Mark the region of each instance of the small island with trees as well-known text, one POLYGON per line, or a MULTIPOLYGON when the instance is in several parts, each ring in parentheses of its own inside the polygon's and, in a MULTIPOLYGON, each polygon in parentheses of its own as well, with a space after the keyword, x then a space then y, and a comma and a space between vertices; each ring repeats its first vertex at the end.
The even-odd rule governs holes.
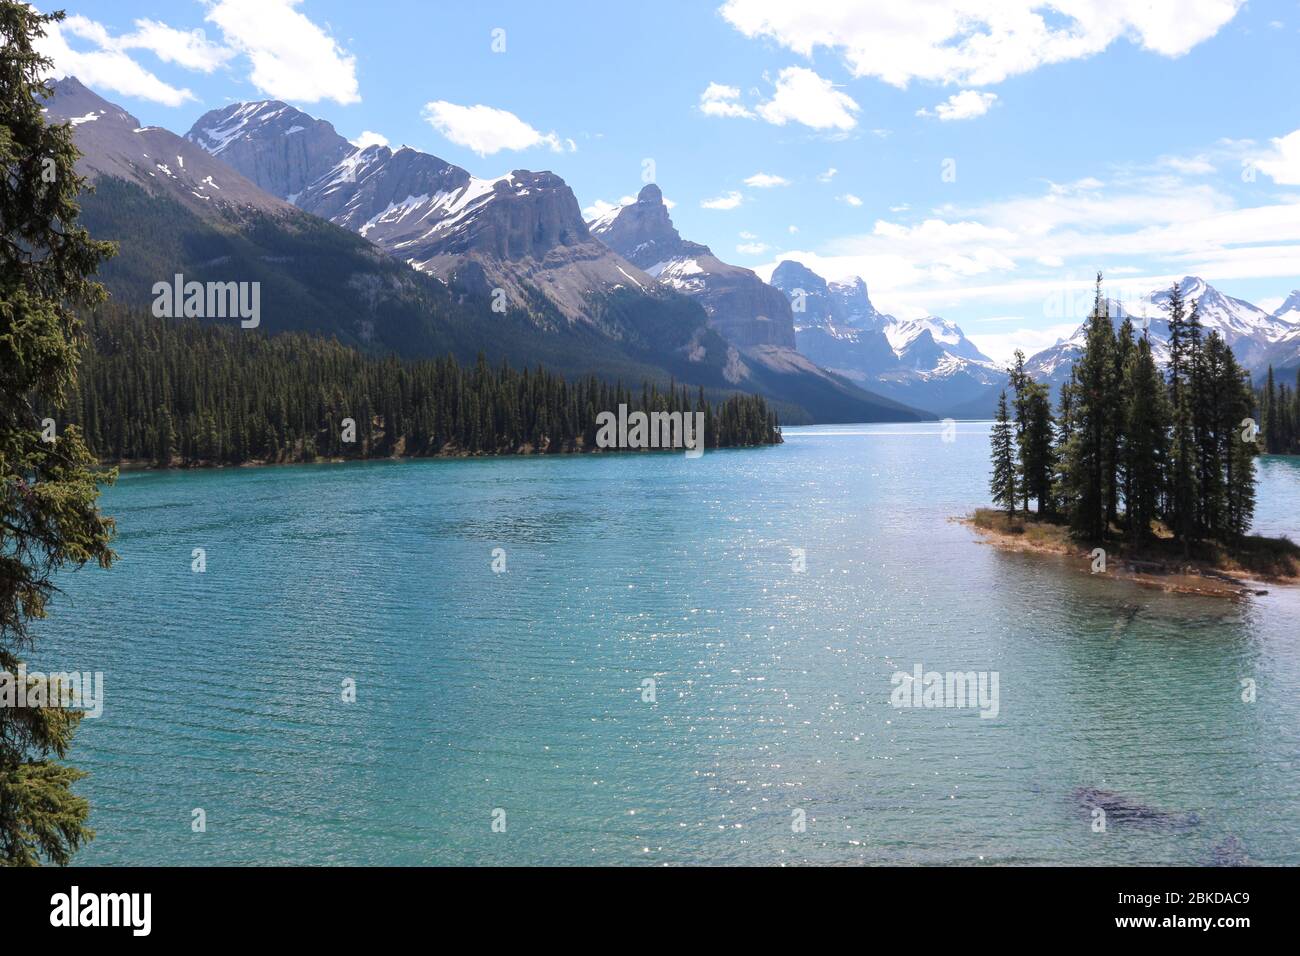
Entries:
MULTIPOLYGON (((1257 399, 1248 377, 1217 330, 1205 335, 1195 302, 1188 308, 1176 286, 1170 291, 1169 362, 1163 373, 1156 363, 1147 333, 1139 334, 1127 316, 1116 330, 1098 273, 1095 303, 1085 327, 1085 346, 1062 390, 1054 413, 1049 388, 1028 376, 1020 352, 1010 372, 1011 399, 1003 391, 991 435, 991 496, 996 508, 979 509, 965 521, 997 545, 1023 551, 1076 556, 1083 568, 1095 573, 1101 565, 1114 575, 1169 590, 1232 596, 1251 592, 1246 582, 1300 583, 1300 548, 1288 539, 1249 535, 1256 498, 1254 462, 1265 439, 1253 415, 1257 399)), ((1286 395, 1275 392, 1264 413, 1286 407, 1286 395)), ((1278 414, 1265 423, 1277 429, 1278 414)))

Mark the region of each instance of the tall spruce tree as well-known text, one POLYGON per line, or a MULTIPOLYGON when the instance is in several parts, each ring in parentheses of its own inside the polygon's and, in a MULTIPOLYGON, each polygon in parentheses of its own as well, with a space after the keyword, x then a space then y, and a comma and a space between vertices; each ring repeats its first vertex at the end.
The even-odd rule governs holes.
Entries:
POLYGON ((1014 428, 1008 416, 1007 398, 1005 389, 1000 395, 998 408, 991 436, 992 475, 990 485, 992 500, 1004 509, 1009 519, 1014 518, 1017 500, 1016 465, 1014 428))
POLYGON ((1026 513, 1029 497, 1035 498, 1040 515, 1049 516, 1055 513, 1053 481, 1056 465, 1056 452, 1054 447, 1055 425, 1051 409, 1050 390, 1045 384, 1035 382, 1027 376, 1022 386, 1024 392, 1025 422, 1020 444, 1021 459, 1020 472, 1026 513))
POLYGON ((1115 336, 1113 356, 1114 368, 1112 380, 1115 391, 1110 427, 1108 433, 1106 471, 1107 476, 1106 499, 1107 521, 1113 525, 1119 521, 1120 501, 1124 494, 1126 483, 1121 450, 1124 440, 1125 417, 1124 412, 1128 402, 1126 371, 1128 363, 1135 349, 1134 327, 1130 318, 1126 314, 1115 336))
POLYGON ((1167 501, 1169 522, 1183 546, 1184 555, 1189 555, 1195 532, 1197 505, 1197 454, 1194 417, 1193 372, 1197 351, 1180 286, 1175 283, 1170 289, 1169 350, 1168 386, 1171 422, 1167 501))
POLYGON ((1241 401, 1238 370, 1230 349, 1216 330, 1203 340, 1198 363, 1199 372, 1195 392, 1199 519, 1198 526, 1201 533, 1212 538, 1221 538, 1226 530, 1228 459, 1232 452, 1231 445, 1241 429, 1240 423, 1250 410, 1241 401))
MULTIPOLYGON (((64 864, 93 832, 87 828, 88 802, 71 791, 82 773, 62 763, 81 715, 51 699, 61 689, 45 686, 47 706, 14 706, 21 652, 33 646, 32 620, 45 617, 56 573, 68 566, 112 563, 112 523, 97 511, 100 476, 76 426, 57 428, 54 441, 45 441, 35 407, 61 409, 75 381, 82 328, 75 309, 101 301, 104 291, 89 278, 112 251, 111 244, 93 241, 77 223, 77 198, 85 183, 75 172, 76 153, 69 125, 47 126, 41 108, 50 91, 41 81, 52 65, 34 50, 34 42, 63 14, 42 15, 22 1, 0 0, 0 160, 5 172, 0 185, 0 401, 0 679, 8 689, 0 710, 0 863, 13 865, 64 864)), ((25 677, 29 692, 36 679, 25 677)))
POLYGON ((1256 476, 1254 459, 1258 453, 1258 435, 1253 435, 1249 426, 1254 400, 1249 373, 1240 367, 1228 347, 1224 344, 1217 391, 1221 396, 1219 408, 1215 409, 1216 429, 1221 445, 1218 456, 1223 471, 1222 486, 1221 525, 1216 530, 1219 537, 1229 540, 1238 539, 1248 533, 1254 516, 1256 501, 1256 476))
MULTIPOLYGON (((1025 367, 1025 356, 1022 350, 1016 349, 1013 364, 1008 370, 1009 383, 1014 393, 1013 406, 1015 418, 1017 448, 1023 466, 1025 451, 1024 447, 1027 415, 1027 399, 1026 390, 1030 379, 1025 367)), ((1021 481, 1021 491, 1023 498, 1023 510, 1028 513, 1030 492, 1027 482, 1021 481)))
POLYGON ((1130 355, 1125 370, 1125 394, 1124 425, 1121 449, 1125 479, 1125 502, 1129 536, 1133 547, 1140 547, 1150 535, 1152 521, 1157 517, 1163 484, 1166 453, 1167 405, 1163 381, 1154 360, 1148 338, 1144 335, 1130 355))
MULTIPOLYGON (((1261 426, 1266 448, 1271 450, 1276 449, 1282 444, 1279 426, 1281 417, 1273 366, 1269 364, 1266 381, 1262 394, 1261 403, 1261 426)), ((1300 370, 1296 373, 1300 376, 1300 370)))
POLYGON ((1066 497, 1070 504, 1070 523, 1076 533, 1093 542, 1105 539, 1107 528, 1107 491, 1113 481, 1113 457, 1111 449, 1117 398, 1114 361, 1115 337, 1109 314, 1109 304, 1103 296, 1101 287, 1102 275, 1098 273, 1094 306, 1086 326, 1084 351, 1076 363, 1071 412, 1072 420, 1070 439, 1063 452, 1066 497))

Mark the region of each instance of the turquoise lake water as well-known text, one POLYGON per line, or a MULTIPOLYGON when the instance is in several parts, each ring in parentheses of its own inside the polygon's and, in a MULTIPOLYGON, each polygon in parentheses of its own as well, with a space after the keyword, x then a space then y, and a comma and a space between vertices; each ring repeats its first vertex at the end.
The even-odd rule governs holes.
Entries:
MULTIPOLYGON (((987 502, 987 424, 962 423, 953 442, 941 441, 939 424, 789 428, 783 447, 704 454, 350 464, 124 476, 103 501, 119 522, 118 565, 67 575, 32 666, 104 672, 105 714, 82 723, 73 751, 99 837, 76 857, 80 864, 1207 864, 1225 840, 1259 863, 1300 865, 1300 592, 1281 590, 1242 602, 1159 593, 1090 574, 1086 564, 998 552, 949 519, 987 502), (985 720, 976 708, 893 708, 891 674, 923 670, 998 672, 998 716, 985 720), (1097 834, 1079 789, 1098 788, 1160 811, 1196 814, 1196 825, 1115 820, 1097 834), (206 549, 206 573, 191 571, 192 549, 206 549), (206 811, 207 832, 191 832, 193 809, 206 811), (1240 699, 1245 678, 1256 681, 1257 701, 1240 699), (793 571, 791 549, 804 549, 806 571, 793 571), (505 549, 506 572, 493 573, 496 548, 505 549), (356 681, 356 702, 342 700, 346 680, 356 681), (655 701, 642 700, 645 679, 655 680, 655 701)), ((1300 461, 1262 458, 1258 531, 1300 535, 1300 461)))

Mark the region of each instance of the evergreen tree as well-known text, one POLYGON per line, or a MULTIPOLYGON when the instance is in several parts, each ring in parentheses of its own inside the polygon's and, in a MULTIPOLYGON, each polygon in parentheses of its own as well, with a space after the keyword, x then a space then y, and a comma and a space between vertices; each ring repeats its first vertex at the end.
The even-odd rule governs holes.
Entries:
MULTIPOLYGON (((112 525, 96 508, 100 480, 78 428, 59 413, 74 392, 82 330, 76 310, 102 300, 104 290, 90 279, 100 262, 113 253, 111 244, 93 241, 77 223, 77 196, 85 184, 74 168, 77 155, 69 125, 47 126, 41 108, 51 91, 40 81, 52 67, 32 46, 62 14, 42 15, 22 1, 0 0, 0 160, 5 172, 0 183, 0 381, 0 678, 12 693, 18 681, 19 652, 32 646, 31 620, 45 617, 57 571, 92 561, 107 567, 115 557, 110 548, 112 525), (58 429, 54 442, 44 441, 37 405, 53 411, 58 429)), ((83 773, 62 763, 81 715, 47 697, 47 706, 15 707, 10 697, 0 709, 0 865, 37 865, 44 860, 64 865, 93 833, 86 825, 89 804, 70 789, 83 773)))
POLYGON ((1261 398, 1261 422, 1260 426, 1266 447, 1271 451, 1280 447, 1282 443, 1279 425, 1280 411, 1273 366, 1269 364, 1266 381, 1261 398))
POLYGON ((1127 485, 1121 449, 1124 443, 1125 409, 1128 403, 1126 369, 1135 349, 1134 327, 1130 318, 1126 314, 1116 334, 1113 356, 1114 366, 1112 378, 1115 391, 1112 408, 1113 412, 1108 433, 1106 464, 1106 506, 1108 523, 1115 524, 1119 522, 1119 504, 1127 485))
POLYGON ((1089 541, 1104 540, 1107 528, 1107 492, 1113 482, 1111 441, 1114 425, 1116 398, 1114 359, 1114 333, 1109 314, 1109 305, 1101 293, 1101 273, 1098 273, 1094 307, 1086 325, 1084 353, 1075 364, 1075 381, 1072 390, 1071 437, 1064 450, 1067 499, 1070 503, 1070 522, 1075 531, 1089 541))
MULTIPOLYGON (((1025 356, 1022 350, 1015 350, 1013 364, 1008 371, 1009 381, 1014 394, 1013 406, 1015 415, 1017 448, 1023 466, 1025 451, 1024 447, 1026 431, 1027 409, 1027 399, 1026 390, 1030 380, 1025 368, 1025 356)), ((1030 491, 1028 481, 1022 481, 1021 490, 1023 497, 1023 510, 1028 513, 1030 491)))
POLYGON ((1171 429, 1168 476, 1168 518, 1183 546, 1185 556, 1189 554, 1194 535, 1197 507, 1197 450, 1195 436, 1193 384, 1193 366, 1196 360, 1196 349, 1180 287, 1176 284, 1170 289, 1169 349, 1168 389, 1171 419, 1171 429))
POLYGON ((1218 510, 1220 525, 1214 529, 1220 538, 1231 540, 1248 534, 1254 515, 1256 500, 1256 476, 1254 459, 1258 452, 1258 436, 1252 436, 1248 426, 1254 402, 1249 373, 1241 368, 1225 343, 1216 391, 1221 396, 1219 408, 1215 409, 1217 434, 1221 443, 1217 456, 1223 470, 1222 485, 1222 503, 1218 510))
POLYGON ((1125 370, 1125 386, 1126 402, 1121 453, 1125 478, 1126 519, 1131 542, 1137 548, 1150 536, 1152 521, 1157 517, 1163 483, 1166 454, 1167 407, 1163 382, 1153 357, 1148 338, 1144 335, 1130 355, 1125 370))
POLYGON ((1050 392, 1047 386, 1033 381, 1027 375, 1023 383, 1025 424, 1020 444, 1021 456, 1020 472, 1026 512, 1030 496, 1034 498, 1040 515, 1052 515, 1055 511, 1053 480, 1056 468, 1055 425, 1051 409, 1050 392))
POLYGON ((992 476, 990 487, 993 502, 1004 508, 1009 519, 1014 518, 1017 498, 1015 448, 1015 440, 1012 424, 1008 417, 1007 398, 1005 389, 1000 396, 997 414, 991 435, 992 476))
POLYGON ((702 390, 694 408, 686 392, 647 381, 634 400, 626 389, 588 378, 572 384, 545 369, 516 371, 506 364, 465 370, 451 357, 413 362, 365 355, 327 338, 288 332, 271 337, 227 326, 162 321, 110 303, 88 315, 89 341, 82 355, 81 386, 65 413, 69 422, 86 421, 105 408, 118 427, 103 432, 94 449, 105 461, 187 466, 266 461, 311 461, 320 456, 358 458, 452 454, 558 453, 595 450, 597 414, 628 403, 632 411, 704 412, 708 448, 773 444, 782 441, 774 413, 759 395, 723 394, 717 407, 727 413, 717 418, 702 390), (342 442, 342 421, 350 417, 356 422, 356 442, 342 442))

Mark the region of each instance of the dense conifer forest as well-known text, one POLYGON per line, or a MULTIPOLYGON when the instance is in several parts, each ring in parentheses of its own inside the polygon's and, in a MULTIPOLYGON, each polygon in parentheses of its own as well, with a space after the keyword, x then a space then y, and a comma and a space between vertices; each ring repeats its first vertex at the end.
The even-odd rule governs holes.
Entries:
POLYGON ((1300 368, 1296 372, 1296 381, 1294 386, 1275 381, 1274 369, 1270 366, 1265 384, 1257 393, 1256 403, 1261 415, 1261 437, 1267 454, 1300 455, 1300 368))
MULTIPOLYGON (((1187 308, 1176 285, 1171 291, 1169 362, 1163 373, 1156 365, 1149 340, 1126 318, 1116 330, 1099 284, 1082 356, 1076 361, 1054 414, 1047 388, 1026 375, 1021 354, 1011 371, 1012 401, 1009 411, 1004 394, 992 435, 992 498, 1009 517, 1030 513, 1031 497, 1041 518, 1068 522, 1076 537, 1094 543, 1121 536, 1135 549, 1149 543, 1164 528, 1186 553, 1199 541, 1235 542, 1249 531, 1255 505, 1255 475, 1252 459, 1261 450, 1250 378, 1217 332, 1204 333, 1195 304, 1187 308)), ((1266 414, 1264 432, 1271 421, 1279 436, 1285 433, 1283 409, 1291 399, 1283 389, 1266 414)))
POLYGON ((334 340, 299 332, 270 336, 232 326, 161 320, 109 305, 88 316, 79 380, 64 409, 46 412, 60 428, 79 424, 89 447, 105 462, 133 462, 165 467, 397 457, 594 451, 598 414, 626 404, 630 410, 705 413, 705 448, 774 444, 781 441, 776 415, 759 396, 731 395, 715 405, 681 387, 659 388, 648 383, 638 390, 588 377, 571 383, 545 370, 490 366, 481 358, 474 367, 463 367, 453 358, 414 361, 365 355, 334 340), (349 418, 356 430, 347 442, 349 418))

